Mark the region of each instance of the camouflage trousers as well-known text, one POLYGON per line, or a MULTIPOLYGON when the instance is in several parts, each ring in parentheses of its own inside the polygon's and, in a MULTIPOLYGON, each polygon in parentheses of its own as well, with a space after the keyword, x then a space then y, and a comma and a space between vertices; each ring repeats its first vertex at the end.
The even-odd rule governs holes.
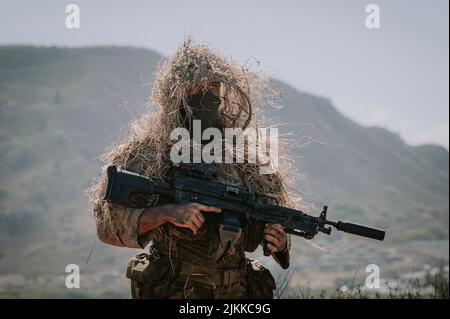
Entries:
POLYGON ((228 269, 217 269, 183 262, 179 260, 171 262, 163 257, 156 259, 147 254, 141 254, 130 260, 127 271, 127 276, 131 281, 131 288, 132 298, 139 299, 260 299, 272 299, 275 286, 275 281, 269 270, 265 268, 258 262, 247 259, 243 267, 228 269))

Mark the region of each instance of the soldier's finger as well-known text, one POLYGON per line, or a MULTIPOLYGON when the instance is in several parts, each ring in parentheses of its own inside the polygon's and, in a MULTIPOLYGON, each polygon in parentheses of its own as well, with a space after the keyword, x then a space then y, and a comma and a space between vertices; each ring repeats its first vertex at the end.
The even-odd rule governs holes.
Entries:
POLYGON ((264 234, 269 234, 279 239, 283 238, 283 235, 278 231, 274 229, 266 228, 264 230, 264 234))
POLYGON ((200 213, 200 212, 197 208, 191 207, 189 210, 189 217, 191 218, 196 215, 200 213))
POLYGON ((200 219, 198 214, 197 214, 193 216, 192 220, 195 225, 199 228, 201 228, 201 227, 203 223, 200 219))
POLYGON ((186 228, 190 229, 194 234, 195 236, 196 232, 196 228, 194 224, 192 222, 188 221, 189 222, 178 223, 174 223, 175 226, 186 228))
POLYGON ((216 207, 204 205, 202 204, 198 204, 197 202, 197 205, 195 207, 199 210, 205 212, 220 213, 221 211, 221 209, 216 207))
POLYGON ((277 230, 282 234, 286 233, 285 232, 283 226, 280 224, 273 224, 272 227, 277 230))
POLYGON ((273 244, 274 246, 279 247, 281 245, 281 241, 277 238, 270 234, 266 234, 265 236, 264 234, 264 239, 269 243, 273 244))
POLYGON ((267 249, 272 253, 273 253, 277 252, 277 248, 273 245, 271 243, 267 243, 267 249))
POLYGON ((192 220, 190 220, 187 225, 189 229, 190 228, 194 235, 196 235, 198 230, 198 228, 194 223, 192 220))
POLYGON ((200 220, 202 224, 206 221, 206 220, 202 213, 199 212, 199 214, 197 214, 198 219, 200 220))
POLYGON ((266 228, 271 229, 272 229, 278 232, 279 234, 284 236, 285 232, 283 226, 279 224, 266 224, 266 228))
POLYGON ((200 211, 201 210, 199 210, 195 208, 193 208, 191 218, 198 220, 202 225, 205 220, 204 217, 200 211))
POLYGON ((198 218, 197 219, 197 214, 195 214, 191 216, 191 220, 194 225, 198 228, 199 228, 203 225, 202 224, 198 218))

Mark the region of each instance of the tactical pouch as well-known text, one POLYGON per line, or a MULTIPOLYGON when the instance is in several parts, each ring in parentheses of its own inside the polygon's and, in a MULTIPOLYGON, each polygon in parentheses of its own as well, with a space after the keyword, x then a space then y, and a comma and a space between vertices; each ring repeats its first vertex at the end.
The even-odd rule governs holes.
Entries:
POLYGON ((273 299, 273 291, 275 290, 276 286, 275 280, 269 270, 257 261, 253 260, 249 260, 247 268, 247 280, 248 294, 250 299, 273 299))
POLYGON ((157 284, 161 280, 162 280, 169 270, 170 269, 170 265, 169 261, 162 257, 157 258, 147 253, 142 253, 134 257, 129 260, 126 275, 126 277, 137 282, 147 284, 157 284))

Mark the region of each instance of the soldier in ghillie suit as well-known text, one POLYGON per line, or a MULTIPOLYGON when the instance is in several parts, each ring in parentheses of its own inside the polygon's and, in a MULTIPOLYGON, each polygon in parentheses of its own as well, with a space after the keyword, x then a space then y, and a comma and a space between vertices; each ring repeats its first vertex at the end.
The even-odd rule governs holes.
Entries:
MULTIPOLYGON (((289 268, 290 238, 280 225, 253 223, 246 225, 241 235, 227 251, 217 252, 222 243, 216 222, 205 222, 205 214, 220 216, 220 209, 195 203, 177 204, 155 196, 147 198, 153 205, 143 209, 128 208, 103 201, 106 179, 104 173, 98 183, 91 188, 92 210, 95 217, 98 237, 103 242, 113 245, 134 248, 144 248, 150 243, 149 253, 140 254, 128 262, 127 278, 131 278, 132 298, 273 298, 275 283, 271 273, 257 262, 246 258, 245 251, 252 252, 264 241, 272 256, 282 268, 289 268)), ((263 77, 224 58, 204 45, 197 45, 187 38, 172 57, 164 62, 155 73, 151 104, 156 110, 143 115, 130 126, 130 134, 122 144, 116 146, 104 156, 105 164, 120 166, 125 169, 151 178, 162 185, 169 186, 174 172, 177 168, 170 160, 170 148, 177 142, 170 139, 170 132, 177 127, 191 128, 192 119, 202 120, 202 127, 231 128, 257 128, 255 112, 263 106, 270 106, 277 94, 263 77)), ((286 171, 292 172, 283 156, 279 156, 279 168, 275 174, 261 175, 258 163, 216 163, 217 180, 246 188, 252 193, 258 192, 269 194, 284 206, 293 206, 286 193, 286 171)))

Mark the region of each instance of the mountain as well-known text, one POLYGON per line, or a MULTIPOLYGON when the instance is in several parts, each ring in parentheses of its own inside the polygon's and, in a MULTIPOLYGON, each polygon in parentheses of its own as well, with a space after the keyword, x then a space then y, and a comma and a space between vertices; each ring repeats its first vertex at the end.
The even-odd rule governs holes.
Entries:
POLYGON ((298 186, 305 191, 305 198, 318 203, 334 203, 340 215, 332 213, 333 205, 330 212, 336 216, 344 215, 349 218, 363 211, 366 220, 388 229, 390 238, 401 239, 411 239, 444 238, 448 235, 449 153, 445 148, 433 145, 409 146, 397 135, 383 128, 362 126, 340 114, 328 99, 322 98, 299 92, 285 83, 279 82, 279 86, 283 94, 285 107, 273 114, 286 130, 296 131, 308 145, 297 152, 299 159, 299 171, 305 175, 304 183, 298 186))
MULTIPOLYGON (((161 56, 152 50, 121 47, 61 48, 54 47, 2 46, 0 53, 0 274, 14 273, 39 274, 53 269, 60 274, 68 263, 85 263, 93 247, 95 247, 88 269, 98 267, 123 268, 125 259, 134 254, 134 250, 111 247, 95 242, 95 227, 84 191, 101 172, 98 157, 108 145, 125 133, 128 121, 144 111, 152 74, 161 56)), ((297 183, 305 199, 317 206, 326 204, 330 206, 329 219, 346 218, 388 229, 387 242, 392 244, 417 239, 448 239, 449 152, 440 146, 426 145, 415 147, 405 144, 399 136, 383 128, 362 126, 339 113, 328 99, 300 92, 283 82, 276 82, 283 93, 284 108, 268 114, 285 125, 279 127, 282 132, 296 131, 304 141, 311 141, 306 147, 295 151, 298 161, 298 168, 304 177, 297 183)))

